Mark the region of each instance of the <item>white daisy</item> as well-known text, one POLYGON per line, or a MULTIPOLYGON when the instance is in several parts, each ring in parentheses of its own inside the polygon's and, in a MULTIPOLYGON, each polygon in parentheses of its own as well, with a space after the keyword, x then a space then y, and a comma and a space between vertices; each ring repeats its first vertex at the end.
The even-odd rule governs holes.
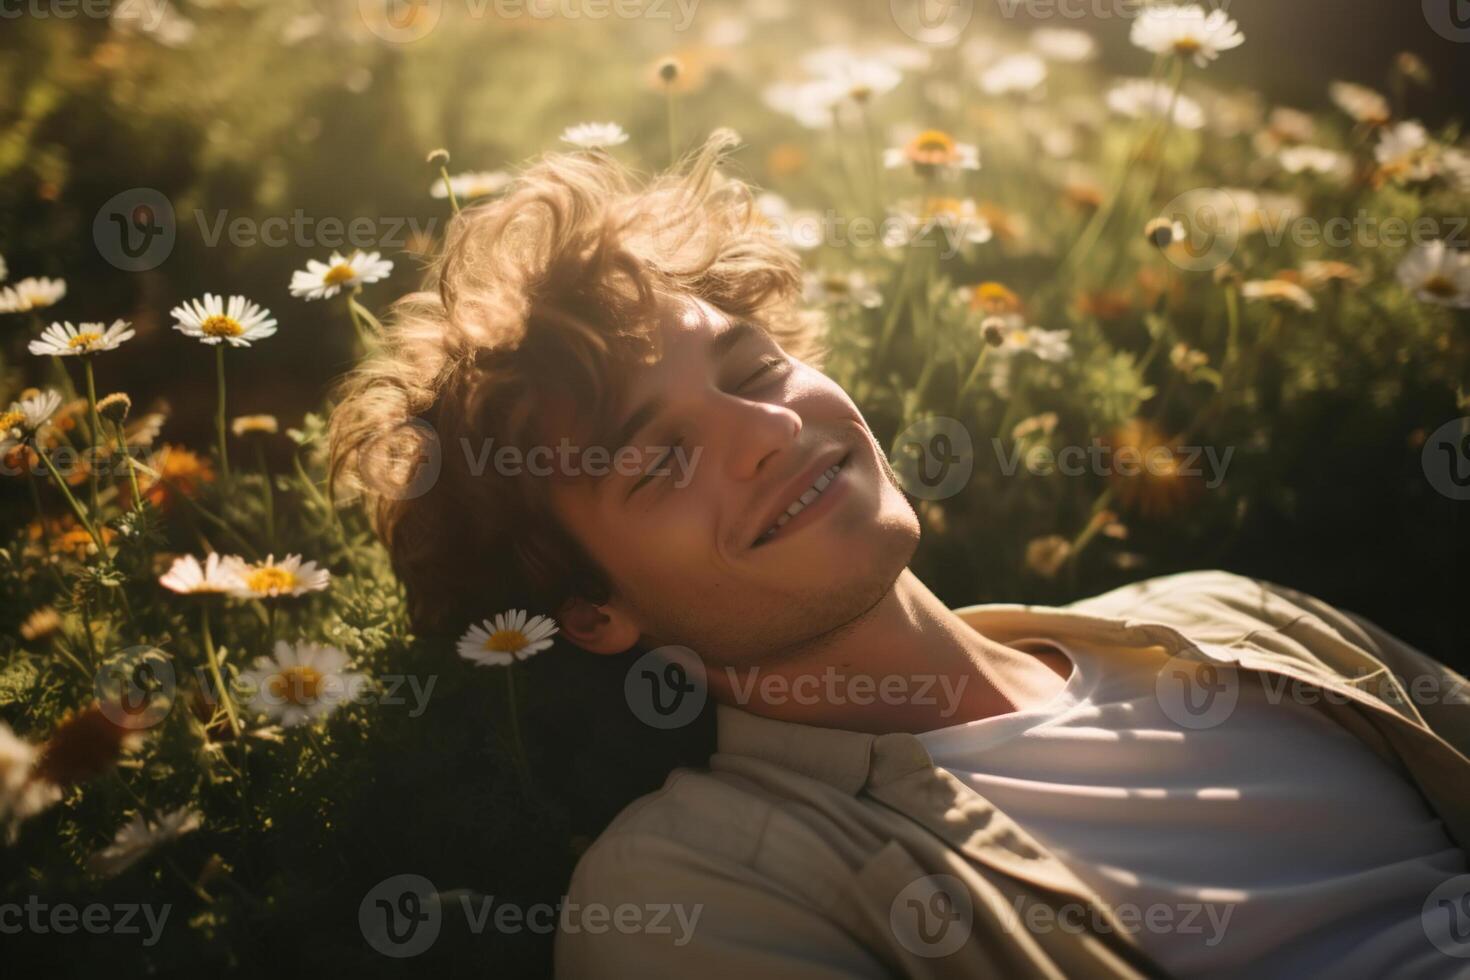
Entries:
POLYGON ((249 706, 287 728, 323 720, 339 707, 358 698, 368 683, 366 674, 343 669, 351 665, 348 656, 338 648, 303 641, 294 645, 279 640, 276 644, 273 657, 257 656, 251 668, 241 672, 239 680, 242 688, 251 692, 249 706))
POLYGON ((1156 54, 1191 58, 1198 67, 1204 68, 1223 51, 1237 47, 1245 41, 1235 21, 1230 18, 1222 8, 1207 12, 1198 4, 1184 5, 1158 5, 1144 8, 1131 27, 1130 40, 1134 45, 1156 54))
POLYGON ((763 88, 762 99, 773 110, 790 116, 803 126, 810 129, 824 129, 833 126, 833 113, 848 95, 841 81, 832 77, 798 82, 778 82, 763 88))
POLYGON ((1317 307, 1315 299, 1301 286, 1285 280, 1273 279, 1247 281, 1241 287, 1241 295, 1248 300, 1282 306, 1301 312, 1313 312, 1317 307))
POLYGON ((132 820, 118 831, 112 844, 91 856, 87 862, 88 870, 105 877, 112 877, 125 870, 158 846, 195 830, 201 825, 202 815, 197 811, 187 806, 162 815, 156 825, 149 824, 140 812, 132 820))
POLYGON ((823 244, 826 234, 823 216, 814 210, 794 209, 784 197, 773 192, 762 192, 754 201, 757 221, 769 230, 777 240, 800 251, 809 251, 823 244))
POLYGON ((1387 98, 1375 90, 1353 83, 1341 81, 1335 81, 1329 84, 1329 96, 1338 107, 1357 122, 1373 125, 1386 124, 1392 116, 1387 98))
POLYGON ((1044 83, 1047 77, 1046 61, 1034 54, 1023 52, 1008 55, 981 73, 979 83, 981 90, 990 95, 1021 94, 1032 92, 1044 83))
POLYGON ((1344 154, 1330 149, 1311 145, 1295 145, 1282 148, 1278 155, 1278 160, 1285 171, 1292 174, 1309 173, 1339 178, 1347 175, 1350 169, 1350 161, 1344 154))
POLYGON ((1198 102, 1181 93, 1176 96, 1169 85, 1149 79, 1128 79, 1113 86, 1107 93, 1106 100, 1108 106, 1112 111, 1129 118, 1161 117, 1168 113, 1171 100, 1174 104, 1173 123, 1183 129, 1198 130, 1204 125, 1204 113, 1198 102))
POLYGON ((458 642, 457 649, 460 656, 483 666, 501 666, 525 659, 552 646, 552 636, 559 631, 553 619, 545 616, 533 616, 528 619, 526 610, 513 609, 469 628, 458 642))
POLYGON ((17 313, 40 309, 54 305, 65 295, 67 286, 64 280, 41 277, 29 277, 19 281, 12 286, 0 289, 0 313, 17 313))
POLYGON ((1029 42, 1031 47, 1043 57, 1055 62, 1075 63, 1088 61, 1095 57, 1097 52, 1097 43, 1091 35, 1081 30, 1066 28, 1041 28, 1032 32, 1029 42))
POLYGON ((946 244, 961 242, 969 244, 983 244, 994 238, 994 230, 973 199, 931 198, 923 202, 905 201, 890 209, 888 218, 883 227, 883 245, 890 247, 903 247, 921 240, 937 229, 944 235, 946 244))
POLYGON ((1383 175, 1411 181, 1429 180, 1436 172, 1433 156, 1434 148, 1424 127, 1418 121, 1404 121, 1380 130, 1378 142, 1374 149, 1375 158, 1383 175))
POLYGON ((317 566, 315 562, 302 560, 301 555, 289 555, 277 562, 271 554, 263 562, 249 563, 237 557, 228 558, 229 572, 239 583, 232 593, 235 597, 244 599, 261 598, 296 597, 307 593, 326 589, 330 582, 330 572, 317 566))
POLYGON ((561 135, 561 141, 585 149, 593 149, 613 147, 628 142, 629 136, 619 124, 610 123, 584 123, 567 128, 561 135))
POLYGON ((871 310, 882 305, 882 294, 862 273, 854 270, 846 273, 830 272, 826 273, 808 272, 804 279, 804 300, 811 304, 824 304, 839 305, 854 304, 871 310))
POLYGON ((174 328, 189 336, 199 338, 204 344, 215 345, 223 341, 237 347, 249 346, 251 342, 271 336, 276 332, 276 321, 267 310, 239 295, 230 296, 227 302, 223 297, 206 292, 202 300, 190 300, 174 308, 170 313, 175 319, 174 328))
POLYGON ((885 149, 884 156, 885 167, 892 169, 910 165, 919 173, 924 175, 961 170, 976 170, 980 168, 979 152, 976 145, 958 142, 945 131, 933 129, 919 132, 903 145, 885 149))
POLYGON ((450 176, 447 189, 442 177, 433 183, 430 189, 430 196, 436 199, 446 199, 451 190, 458 201, 466 201, 496 194, 502 191, 512 182, 513 178, 508 172, 496 170, 466 172, 450 176))
POLYGON ((12 402, 8 410, 0 414, 0 440, 4 440, 7 451, 15 442, 29 438, 41 429, 62 404, 62 395, 54 389, 47 389, 12 402))
POLYGON ((291 295, 311 300, 331 298, 344 289, 352 289, 364 284, 374 283, 387 277, 393 269, 393 261, 381 259, 380 252, 365 253, 355 249, 350 256, 345 257, 334 251, 327 263, 308 259, 307 269, 294 272, 290 286, 291 295))
POLYGON ((1416 246, 1399 264, 1396 273, 1400 284, 1422 302, 1458 308, 1470 308, 1470 254, 1447 248, 1442 240, 1416 246))
POLYGON ((235 594, 242 586, 235 569, 240 559, 234 558, 224 559, 217 553, 209 553, 203 566, 193 555, 186 555, 176 558, 169 569, 159 580, 160 584, 178 594, 195 595, 218 595, 235 594))
POLYGON ((0 721, 0 827, 6 828, 6 838, 10 843, 14 842, 21 822, 40 812, 60 798, 62 790, 45 780, 35 777, 35 768, 41 753, 38 747, 16 736, 5 722, 0 721))
POLYGON ((1015 314, 993 318, 1006 323, 1004 335, 1000 345, 991 349, 989 357, 989 385, 1000 397, 1010 397, 1017 355, 1028 353, 1045 362, 1059 363, 1071 358, 1073 351, 1069 342, 1070 330, 1046 330, 1037 326, 1023 327, 1024 320, 1015 314))
POLYGON ((1315 121, 1311 114, 1290 107, 1278 106, 1270 111, 1267 123, 1271 132, 1280 139, 1299 143, 1308 143, 1315 137, 1315 121))
POLYGON ((831 89, 838 98, 849 98, 860 103, 865 103, 890 92, 901 83, 903 75, 892 59, 902 60, 901 49, 889 52, 887 57, 867 57, 843 46, 831 46, 810 51, 799 60, 802 68, 817 79, 830 83, 831 89))
POLYGON ((41 337, 30 342, 28 348, 31 354, 39 356, 78 356, 113 350, 135 335, 129 322, 119 319, 107 327, 100 323, 83 323, 78 327, 69 322, 54 322, 42 333, 41 337))

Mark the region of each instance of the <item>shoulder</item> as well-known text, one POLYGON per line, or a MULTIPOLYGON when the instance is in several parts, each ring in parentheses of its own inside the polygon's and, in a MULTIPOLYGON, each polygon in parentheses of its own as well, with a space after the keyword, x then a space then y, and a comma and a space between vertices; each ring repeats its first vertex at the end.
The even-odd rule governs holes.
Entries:
POLYGON ((1219 570, 1188 572, 1142 580, 1069 605, 1067 609, 1093 615, 1160 622, 1202 639, 1227 643, 1259 629, 1278 630, 1313 614, 1309 604, 1324 605, 1269 582, 1219 570))

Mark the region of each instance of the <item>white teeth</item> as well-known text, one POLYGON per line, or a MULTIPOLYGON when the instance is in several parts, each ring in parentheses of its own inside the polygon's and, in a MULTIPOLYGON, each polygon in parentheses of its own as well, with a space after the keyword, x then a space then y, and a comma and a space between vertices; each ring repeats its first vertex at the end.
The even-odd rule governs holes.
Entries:
POLYGON ((802 494, 797 501, 793 502, 790 506, 761 537, 768 538, 787 522, 815 500, 831 483, 842 467, 838 464, 831 467, 817 478, 812 487, 802 494))

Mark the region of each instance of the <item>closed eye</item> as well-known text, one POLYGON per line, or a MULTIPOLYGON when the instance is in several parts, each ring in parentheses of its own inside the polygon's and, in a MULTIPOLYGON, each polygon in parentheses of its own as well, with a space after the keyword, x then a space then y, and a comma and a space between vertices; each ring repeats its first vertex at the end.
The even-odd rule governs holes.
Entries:
POLYGON ((789 363, 784 358, 772 355, 763 356, 760 366, 740 383, 737 390, 744 391, 767 380, 773 375, 783 374, 789 363))
POLYGON ((669 475, 669 471, 666 466, 676 450, 682 445, 682 440, 677 440, 656 459, 653 464, 629 491, 629 497, 658 477, 669 475))

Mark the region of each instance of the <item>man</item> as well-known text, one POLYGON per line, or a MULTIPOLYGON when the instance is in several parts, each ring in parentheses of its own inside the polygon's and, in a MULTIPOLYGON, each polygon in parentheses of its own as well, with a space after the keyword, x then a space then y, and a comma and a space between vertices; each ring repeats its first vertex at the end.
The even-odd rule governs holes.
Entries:
POLYGON ((1143 582, 1060 610, 1002 605, 950 611, 906 568, 919 539, 918 521, 874 437, 848 395, 815 367, 811 324, 797 308, 800 263, 754 216, 747 191, 715 169, 734 137, 718 133, 686 169, 639 186, 605 153, 551 157, 530 168, 506 197, 457 218, 434 276, 438 291, 406 297, 381 349, 345 382, 332 422, 333 472, 366 493, 422 632, 449 633, 508 606, 555 611, 564 639, 595 655, 640 648, 677 667, 671 696, 697 690, 718 701, 718 748, 707 769, 677 769, 662 789, 629 805, 583 856, 573 880, 555 954, 559 976, 837 977, 848 976, 1450 975, 1465 967, 1470 797, 1463 679, 1373 626, 1301 594, 1219 572, 1143 582), (431 479, 414 463, 388 480, 384 458, 433 459, 431 479), (487 455, 518 464, 511 473, 475 465, 487 455))

